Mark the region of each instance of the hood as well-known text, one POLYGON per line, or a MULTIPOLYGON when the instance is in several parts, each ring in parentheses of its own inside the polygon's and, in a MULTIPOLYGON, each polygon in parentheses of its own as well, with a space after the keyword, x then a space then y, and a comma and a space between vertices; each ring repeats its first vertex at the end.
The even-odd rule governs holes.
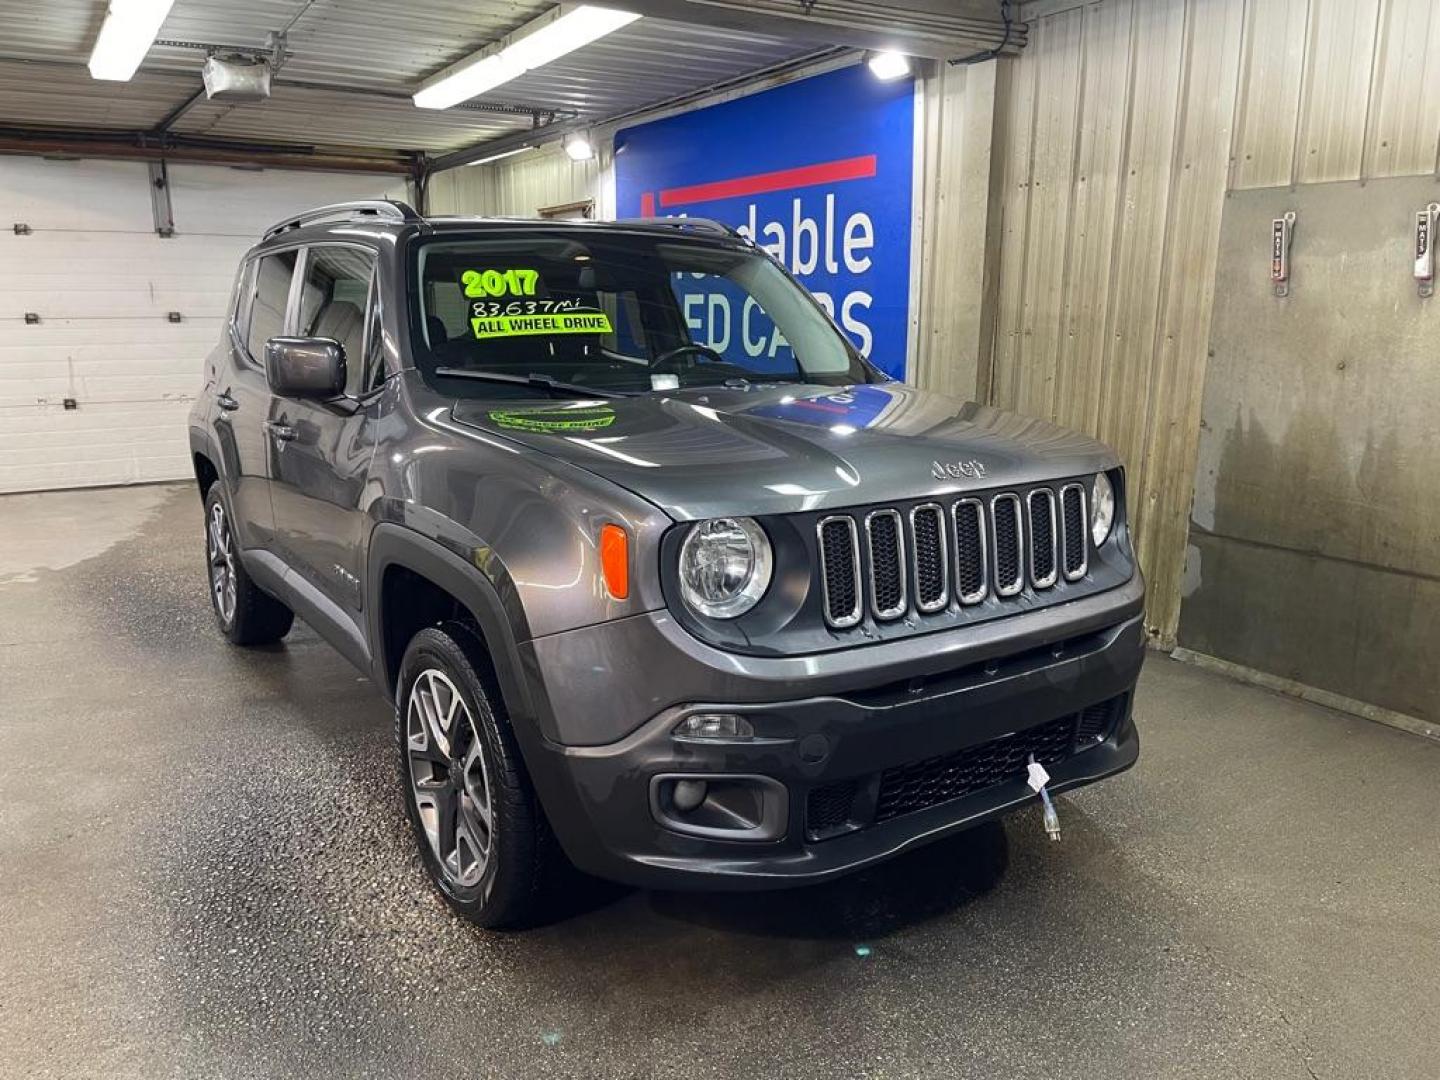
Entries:
POLYGON ((651 501, 679 521, 732 514, 785 513, 954 494, 1085 474, 1116 465, 1115 454, 1100 442, 1047 422, 915 389, 900 383, 848 387, 780 386, 682 391, 594 401, 527 403, 463 400, 453 406, 453 420, 554 456, 599 475, 651 501))

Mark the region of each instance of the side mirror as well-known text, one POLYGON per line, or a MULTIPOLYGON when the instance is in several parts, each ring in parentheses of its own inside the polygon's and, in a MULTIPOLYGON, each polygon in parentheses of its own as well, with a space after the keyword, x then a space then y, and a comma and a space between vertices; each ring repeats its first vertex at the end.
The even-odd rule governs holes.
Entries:
POLYGON ((346 361, 343 345, 331 338, 272 337, 265 344, 265 368, 268 385, 275 395, 292 398, 319 400, 330 400, 343 395, 346 382, 346 361))

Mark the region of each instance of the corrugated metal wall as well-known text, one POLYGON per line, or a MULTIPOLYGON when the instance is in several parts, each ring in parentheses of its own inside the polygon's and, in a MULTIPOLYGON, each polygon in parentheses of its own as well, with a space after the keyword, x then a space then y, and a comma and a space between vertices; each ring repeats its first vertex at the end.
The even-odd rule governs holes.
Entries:
POLYGON ((1129 465, 1129 494, 1140 557, 1152 585, 1148 623, 1164 644, 1174 642, 1205 371, 1222 205, 1227 189, 1435 172, 1440 128, 1440 15, 1429 0, 1112 0, 1070 5, 1053 2, 1032 5, 1030 46, 1013 64, 998 123, 1005 132, 999 288, 991 379, 993 403, 1089 430, 1115 445, 1129 465))
POLYGON ((431 213, 476 213, 501 216, 535 217, 542 209, 595 199, 597 217, 610 217, 612 208, 606 207, 604 175, 608 170, 611 156, 610 138, 605 137, 593 159, 581 162, 572 161, 556 143, 491 165, 462 167, 439 173, 432 180, 430 192, 431 213))
POLYGON ((998 202, 992 198, 992 137, 997 89, 995 63, 969 67, 943 65, 923 82, 920 106, 923 126, 918 170, 922 179, 917 195, 921 222, 918 298, 912 314, 917 345, 910 380, 921 386, 966 399, 976 396, 980 361, 993 334, 993 297, 987 297, 986 270, 992 264, 999 231, 988 228, 998 213, 998 202))

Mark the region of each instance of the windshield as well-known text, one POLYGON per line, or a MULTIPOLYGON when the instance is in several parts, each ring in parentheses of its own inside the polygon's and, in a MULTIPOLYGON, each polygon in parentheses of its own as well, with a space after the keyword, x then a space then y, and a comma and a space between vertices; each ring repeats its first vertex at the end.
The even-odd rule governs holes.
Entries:
POLYGON ((412 333, 415 362, 426 381, 448 395, 471 397, 537 397, 560 390, 634 393, 731 384, 793 382, 845 385, 879 380, 813 299, 766 256, 754 251, 637 234, 578 232, 428 241, 418 246, 412 283, 412 333))

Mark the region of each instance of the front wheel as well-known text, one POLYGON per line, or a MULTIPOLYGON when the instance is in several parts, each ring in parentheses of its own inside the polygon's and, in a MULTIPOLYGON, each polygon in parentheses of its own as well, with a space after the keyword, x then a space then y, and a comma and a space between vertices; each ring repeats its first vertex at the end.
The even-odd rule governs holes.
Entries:
POLYGON ((486 669, 482 644, 464 624, 451 623, 418 632, 402 659, 397 688, 396 736, 402 783, 421 858, 432 881, 452 907, 472 921, 489 929, 530 924, 542 916, 560 859, 492 684, 479 674, 486 669))
POLYGON ((239 555, 239 548, 220 489, 220 484, 211 484, 205 500, 207 566, 212 604, 220 630, 232 644, 243 645, 267 644, 283 638, 293 625, 293 612, 288 607, 259 589, 250 578, 239 555))

